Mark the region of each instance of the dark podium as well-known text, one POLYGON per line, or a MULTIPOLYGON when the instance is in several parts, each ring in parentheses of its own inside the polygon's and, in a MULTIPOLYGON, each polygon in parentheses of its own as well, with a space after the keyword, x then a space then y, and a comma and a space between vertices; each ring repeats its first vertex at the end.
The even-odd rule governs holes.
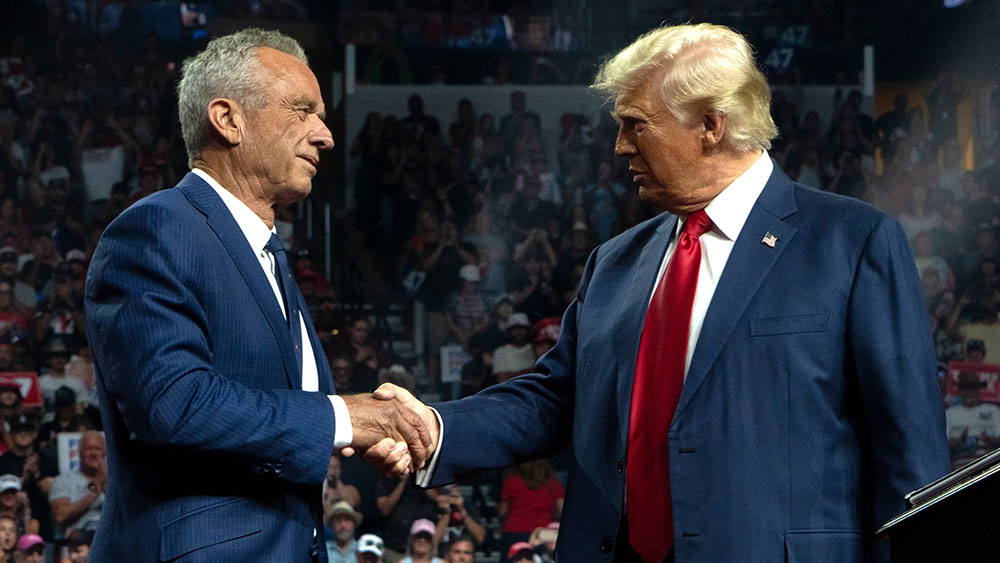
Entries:
POLYGON ((888 536, 891 546, 891 563, 920 563, 1000 561, 1000 448, 922 488, 912 492, 906 498, 909 509, 884 525, 878 532, 879 536, 888 536))

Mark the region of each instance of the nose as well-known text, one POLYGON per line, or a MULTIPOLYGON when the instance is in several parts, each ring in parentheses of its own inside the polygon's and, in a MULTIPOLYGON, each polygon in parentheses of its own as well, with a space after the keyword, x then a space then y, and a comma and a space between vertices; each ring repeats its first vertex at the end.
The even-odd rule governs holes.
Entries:
POLYGON ((317 116, 314 116, 319 126, 316 127, 310 140, 310 144, 321 150, 328 150, 333 148, 335 143, 331 132, 324 122, 317 116))
POLYGON ((620 128, 616 140, 614 150, 615 156, 628 158, 633 156, 637 153, 635 145, 622 128, 620 128))

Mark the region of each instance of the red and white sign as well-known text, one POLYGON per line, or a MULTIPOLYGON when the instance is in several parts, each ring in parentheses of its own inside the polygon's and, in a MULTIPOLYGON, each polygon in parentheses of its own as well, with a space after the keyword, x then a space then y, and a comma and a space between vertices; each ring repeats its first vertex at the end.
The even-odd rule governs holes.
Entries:
POLYGON ((18 386, 21 395, 23 399, 22 406, 27 407, 41 407, 43 404, 43 400, 38 383, 38 374, 35 372, 0 372, 0 382, 8 385, 12 383, 18 386))
POLYGON ((986 384, 979 392, 979 400, 983 402, 1000 402, 1000 365, 953 361, 948 363, 948 395, 958 396, 958 389, 959 373, 977 373, 980 381, 986 384))

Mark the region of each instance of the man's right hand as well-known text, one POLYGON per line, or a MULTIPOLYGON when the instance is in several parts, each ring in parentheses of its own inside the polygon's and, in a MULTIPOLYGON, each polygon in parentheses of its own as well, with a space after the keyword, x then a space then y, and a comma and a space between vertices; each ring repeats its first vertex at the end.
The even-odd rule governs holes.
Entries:
POLYGON ((348 408, 353 431, 353 440, 351 446, 343 450, 344 455, 351 455, 356 451, 364 452, 364 458, 390 477, 411 472, 421 468, 434 447, 431 431, 420 412, 416 411, 411 404, 400 401, 388 401, 370 394, 342 396, 348 408))

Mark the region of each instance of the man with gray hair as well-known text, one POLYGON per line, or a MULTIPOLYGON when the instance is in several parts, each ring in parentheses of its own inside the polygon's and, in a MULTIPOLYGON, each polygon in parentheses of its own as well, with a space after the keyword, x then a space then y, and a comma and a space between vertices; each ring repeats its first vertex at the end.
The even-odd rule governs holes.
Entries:
MULTIPOLYGON (((664 212, 601 245, 590 256, 576 298, 565 313, 558 343, 535 364, 534 372, 423 413, 439 446, 418 482, 437 487, 483 467, 499 467, 553 454, 570 443, 573 450, 556 552, 559 561, 638 562, 804 561, 826 563, 884 560, 888 546, 874 544, 875 527, 904 509, 904 494, 949 471, 943 414, 935 378, 935 358, 919 281, 904 234, 896 220, 863 203, 793 183, 766 154, 777 131, 769 114, 770 90, 744 37, 725 27, 701 24, 662 27, 641 37, 600 68, 594 87, 614 101, 613 115, 620 125, 614 153, 627 160, 642 200, 664 212)), ((386 388, 376 394, 420 407, 406 391, 386 388)))
POLYGON ((87 326, 98 376, 98 392, 108 443, 108 485, 92 557, 101 562, 238 561, 325 562, 321 490, 331 454, 338 449, 362 449, 390 476, 421 466, 431 439, 419 415, 367 395, 336 396, 328 364, 291 271, 284 246, 274 231, 275 208, 308 196, 322 151, 333 147, 319 86, 298 43, 278 32, 249 29, 212 40, 203 52, 185 62, 178 92, 182 131, 192 171, 174 188, 148 196, 121 214, 105 231, 92 259, 86 287, 87 326))

